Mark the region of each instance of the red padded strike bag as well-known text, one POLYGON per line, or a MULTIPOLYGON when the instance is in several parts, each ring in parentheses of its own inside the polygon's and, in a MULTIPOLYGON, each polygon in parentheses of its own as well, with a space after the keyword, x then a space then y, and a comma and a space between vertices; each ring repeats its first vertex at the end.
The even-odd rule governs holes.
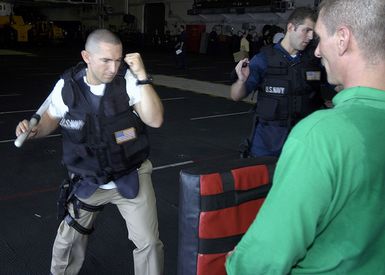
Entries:
POLYGON ((179 217, 178 275, 225 275, 225 255, 234 248, 255 218, 271 186, 272 177, 277 159, 272 157, 263 158, 241 159, 221 161, 216 161, 214 165, 199 165, 193 168, 182 170, 180 174, 179 217))

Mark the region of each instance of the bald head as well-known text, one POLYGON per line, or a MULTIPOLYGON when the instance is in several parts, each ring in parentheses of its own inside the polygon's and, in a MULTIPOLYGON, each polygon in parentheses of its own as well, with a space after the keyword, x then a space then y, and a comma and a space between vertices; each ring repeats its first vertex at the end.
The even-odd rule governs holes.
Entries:
POLYGON ((326 28, 328 35, 333 35, 339 27, 344 26, 348 27, 352 32, 362 53, 370 62, 375 63, 379 60, 385 59, 385 0, 323 0, 320 5, 319 10, 319 16, 326 28))
POLYGON ((115 34, 110 31, 106 29, 97 29, 90 33, 87 38, 85 45, 85 50, 91 53, 94 53, 98 51, 100 42, 116 45, 122 45, 121 41, 115 34))

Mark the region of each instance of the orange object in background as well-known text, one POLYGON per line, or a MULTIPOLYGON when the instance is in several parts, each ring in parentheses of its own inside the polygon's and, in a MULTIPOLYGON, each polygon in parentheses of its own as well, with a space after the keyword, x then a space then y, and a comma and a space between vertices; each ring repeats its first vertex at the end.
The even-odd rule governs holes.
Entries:
POLYGON ((186 45, 188 53, 189 52, 195 53, 199 53, 200 51, 201 36, 206 30, 206 26, 204 25, 186 25, 186 32, 187 40, 186 45))

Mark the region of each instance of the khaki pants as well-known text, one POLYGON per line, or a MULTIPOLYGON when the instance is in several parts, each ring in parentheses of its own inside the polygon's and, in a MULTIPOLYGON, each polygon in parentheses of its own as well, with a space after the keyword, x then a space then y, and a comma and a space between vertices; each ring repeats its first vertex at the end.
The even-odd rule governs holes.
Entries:
MULTIPOLYGON (((83 202, 92 205, 100 205, 108 203, 115 204, 122 216, 125 220, 129 235, 128 237, 137 247, 133 252, 134 259, 135 275, 159 275, 163 273, 163 245, 159 238, 156 201, 151 179, 152 165, 150 161, 145 161, 139 169, 139 180, 140 184, 138 196, 133 199, 127 199, 123 197, 118 193, 116 188, 109 190, 98 189, 92 196, 87 199, 82 199, 83 202)), ((70 275, 77 274, 81 269, 85 256, 88 236, 81 234, 71 227, 65 221, 61 221, 53 247, 51 267, 51 273, 55 275, 63 274, 70 275)), ((75 220, 85 228, 91 228, 97 216, 98 212, 90 212, 80 209, 79 212, 79 219, 75 220)), ((72 204, 70 204, 69 211, 74 218, 74 214, 72 204)))

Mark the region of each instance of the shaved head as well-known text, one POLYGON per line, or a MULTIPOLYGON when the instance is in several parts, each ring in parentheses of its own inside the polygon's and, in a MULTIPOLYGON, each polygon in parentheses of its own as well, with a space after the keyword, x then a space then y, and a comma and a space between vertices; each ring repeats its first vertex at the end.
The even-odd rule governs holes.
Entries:
POLYGON ((97 29, 90 33, 85 44, 85 49, 81 53, 83 60, 87 65, 87 80, 89 84, 96 85, 103 83, 108 83, 113 80, 117 73, 122 61, 122 41, 112 32, 105 29, 97 29))
POLYGON ((106 29, 97 29, 90 33, 87 38, 85 46, 85 50, 91 53, 93 53, 97 52, 99 48, 99 44, 102 42, 111 44, 116 45, 120 45, 122 44, 120 39, 112 32, 106 29))

